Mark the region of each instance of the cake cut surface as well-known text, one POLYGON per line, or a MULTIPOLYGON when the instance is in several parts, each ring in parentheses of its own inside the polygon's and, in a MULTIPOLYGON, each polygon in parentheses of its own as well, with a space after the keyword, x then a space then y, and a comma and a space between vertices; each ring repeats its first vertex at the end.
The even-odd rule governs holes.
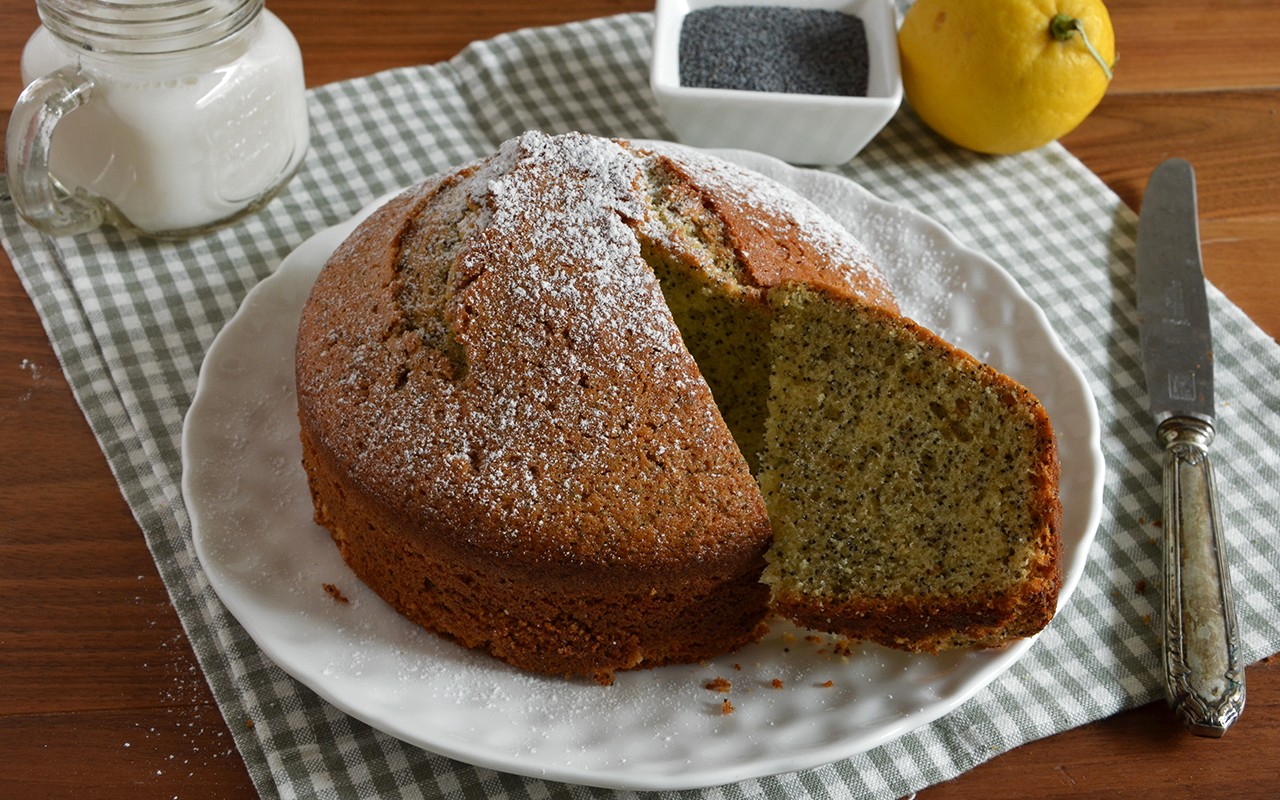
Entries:
MULTIPOLYGON (((902 317, 887 284, 860 243, 806 200, 761 176, 709 156, 584 136, 529 133, 505 143, 494 155, 424 182, 376 211, 333 254, 303 310, 296 361, 303 459, 317 515, 356 574, 400 612, 423 626, 524 669, 610 681, 615 670, 703 660, 755 641, 771 608, 810 626, 910 649, 997 644, 1048 620, 1027 610, 1032 585, 1052 612, 1058 547, 1051 509, 1026 497, 1056 491, 1056 473, 1021 474, 990 496, 977 497, 962 484, 989 473, 948 478, 947 452, 985 469, 983 419, 1000 421, 1031 395, 902 317), (946 497, 923 492, 891 498, 895 477, 872 499, 832 489, 831 474, 852 474, 874 420, 877 436, 927 420, 932 431, 970 439, 964 447, 914 446, 891 453, 902 471, 915 459, 946 497), (895 388, 893 404, 874 399, 873 386, 910 383, 903 365, 917 351, 954 368, 960 389, 931 383, 946 370, 922 370, 919 386, 895 388), (959 530, 969 521, 989 517, 1001 493, 1023 509, 1003 516, 1012 532, 959 530), (891 582, 870 556, 879 535, 884 552, 912 553, 891 582), (876 526, 876 515, 908 518, 935 520, 905 543, 898 527, 876 526), (995 385, 994 400, 974 399, 970 379, 995 385), (965 564, 1002 578, 963 579, 965 564)), ((998 436, 1006 451, 1036 442, 1035 459, 1053 459, 1052 434, 1041 409, 1036 437, 998 436)))
POLYGON ((961 646, 996 646, 1039 631, 1052 618, 1061 581, 1056 449, 1048 417, 1027 390, 909 321, 800 284, 773 291, 772 380, 761 482, 776 536, 764 577, 773 589, 775 610, 802 625, 907 650, 930 651, 961 646))

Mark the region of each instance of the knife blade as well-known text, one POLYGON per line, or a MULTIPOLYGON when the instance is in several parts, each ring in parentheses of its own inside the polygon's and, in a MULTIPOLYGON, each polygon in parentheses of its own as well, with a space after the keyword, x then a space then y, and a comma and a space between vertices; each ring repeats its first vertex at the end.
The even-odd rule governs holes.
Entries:
POLYGON ((1142 202, 1138 230, 1136 287, 1142 359, 1157 439, 1163 447, 1163 657, 1166 700, 1192 734, 1221 737, 1244 711, 1245 687, 1238 627, 1233 603, 1226 547, 1209 449, 1215 435, 1212 335, 1201 258, 1194 168, 1183 159, 1168 159, 1153 171, 1142 202))

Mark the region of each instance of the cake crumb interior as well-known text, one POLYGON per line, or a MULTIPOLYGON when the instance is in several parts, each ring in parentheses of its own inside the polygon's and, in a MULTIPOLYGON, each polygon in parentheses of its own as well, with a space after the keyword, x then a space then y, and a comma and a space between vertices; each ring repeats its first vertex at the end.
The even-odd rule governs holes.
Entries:
POLYGON ((669 308, 728 425, 762 489, 776 537, 764 578, 780 596, 928 599, 1010 591, 1030 576, 1037 524, 1029 490, 1036 465, 1038 425, 1001 384, 975 379, 972 367, 940 353, 933 335, 880 309, 850 302, 802 284, 785 284, 765 290, 749 286, 724 235, 688 197, 674 196, 660 169, 650 166, 650 202, 664 236, 642 236, 642 253, 659 278, 669 308), (764 293, 767 303, 745 302, 751 291, 764 293))

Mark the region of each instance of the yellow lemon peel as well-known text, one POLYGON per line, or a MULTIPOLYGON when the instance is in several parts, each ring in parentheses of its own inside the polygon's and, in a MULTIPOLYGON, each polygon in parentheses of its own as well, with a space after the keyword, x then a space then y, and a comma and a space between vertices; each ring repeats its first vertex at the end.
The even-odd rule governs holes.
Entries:
POLYGON ((1115 37, 1108 12, 1102 0, 919 0, 906 11, 898 37, 903 81, 908 102, 925 124, 950 141, 972 150, 995 154, 1019 152, 1039 147, 1068 133, 1089 115, 1105 95, 1115 64, 1115 37))

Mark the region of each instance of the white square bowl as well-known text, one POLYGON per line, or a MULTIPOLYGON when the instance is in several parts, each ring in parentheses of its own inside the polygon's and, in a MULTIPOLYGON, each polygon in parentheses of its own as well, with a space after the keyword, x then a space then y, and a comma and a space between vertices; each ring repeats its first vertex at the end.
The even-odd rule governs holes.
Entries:
POLYGON ((757 151, 795 164, 836 165, 850 161, 887 124, 901 104, 903 93, 897 46, 896 14, 889 0, 657 0, 650 82, 655 98, 681 143, 701 147, 734 148, 757 151), (681 86, 679 71, 679 40, 683 20, 690 11, 715 6, 763 6, 832 10, 859 17, 863 21, 868 45, 869 68, 867 97, 857 97, 779 93, 681 86))

